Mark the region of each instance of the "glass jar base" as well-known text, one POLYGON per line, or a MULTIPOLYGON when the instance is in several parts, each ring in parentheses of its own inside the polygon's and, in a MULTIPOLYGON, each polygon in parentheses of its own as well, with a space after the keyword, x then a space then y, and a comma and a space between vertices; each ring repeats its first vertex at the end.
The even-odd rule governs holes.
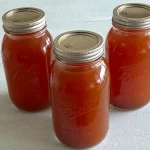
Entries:
POLYGON ((40 109, 27 109, 19 107, 14 104, 15 107, 21 111, 26 112, 33 113, 45 111, 49 109, 50 107, 51 106, 44 107, 40 109))
POLYGON ((145 105, 134 108, 123 108, 115 106, 111 104, 109 105, 112 107, 118 110, 123 111, 132 111, 140 109, 144 107, 150 103, 150 102, 146 103, 145 105))

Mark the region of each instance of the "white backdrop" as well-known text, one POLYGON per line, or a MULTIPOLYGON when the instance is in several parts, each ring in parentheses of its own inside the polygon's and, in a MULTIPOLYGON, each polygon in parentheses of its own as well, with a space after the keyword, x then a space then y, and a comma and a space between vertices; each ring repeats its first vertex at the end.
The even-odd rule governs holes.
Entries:
MULTIPOLYGON (((20 7, 30 6, 31 7, 38 7, 44 10, 46 13, 48 28, 53 37, 64 31, 81 29, 94 31, 100 33, 104 38, 108 31, 111 26, 111 22, 112 12, 113 8, 122 3, 133 2, 141 2, 145 3, 150 4, 150 0, 136 0, 132 1, 130 0, 99 0, 0 0, 0 15, 9 10, 13 8, 20 7)), ((0 150, 70 150, 70 148, 66 147, 57 141, 54 135, 52 124, 51 115, 50 110, 45 111, 38 113, 26 113, 18 110, 11 102, 8 95, 6 83, 0 57, 0 150)), ((120 111, 110 108, 110 128, 108 134, 106 138, 102 143, 91 149, 92 150, 150 150, 150 104, 145 107, 139 110, 131 111, 120 111)), ((0 37, 2 37, 4 33, 2 27, 2 22, 0 19, 0 37)))
MULTIPOLYGON (((105 30, 106 32, 110 28, 111 22, 107 20, 110 20, 112 16, 112 12, 113 8, 120 4, 125 3, 133 2, 150 4, 150 0, 0 0, 0 13, 1 15, 8 10, 18 7, 24 7, 28 6, 33 7, 38 7, 44 10, 46 13, 49 31, 53 34, 54 37, 59 33, 63 31, 75 29, 86 29, 96 31, 101 31, 103 36, 107 35, 106 34, 105 30), (98 27, 100 28, 102 29, 98 29, 98 27)), ((0 34, 3 33, 2 28, 0 30, 0 34)), ((2 24, 0 21, 0 25, 2 24)))

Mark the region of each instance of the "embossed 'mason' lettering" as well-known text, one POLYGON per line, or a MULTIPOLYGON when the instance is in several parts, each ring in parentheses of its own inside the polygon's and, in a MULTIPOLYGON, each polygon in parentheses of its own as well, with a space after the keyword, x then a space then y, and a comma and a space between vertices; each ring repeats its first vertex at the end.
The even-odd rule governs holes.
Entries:
POLYGON ((126 98, 133 97, 139 97, 144 96, 144 92, 135 92, 137 93, 133 92, 121 92, 122 97, 126 98))
POLYGON ((92 134, 92 131, 90 130, 84 130, 70 129, 66 129, 66 132, 70 135, 78 135, 76 136, 87 135, 85 136, 92 134))
POLYGON ((69 117, 69 119, 72 119, 87 113, 96 109, 99 107, 99 100, 97 99, 93 100, 92 100, 86 103, 81 105, 77 105, 77 103, 73 102, 72 103, 66 102, 67 103, 62 103, 61 106, 64 110, 67 117, 69 117))

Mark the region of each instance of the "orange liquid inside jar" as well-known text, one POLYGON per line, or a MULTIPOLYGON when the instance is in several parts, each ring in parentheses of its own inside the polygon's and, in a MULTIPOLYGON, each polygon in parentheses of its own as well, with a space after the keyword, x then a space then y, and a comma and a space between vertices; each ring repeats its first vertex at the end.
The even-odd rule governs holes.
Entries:
POLYGON ((111 83, 110 102, 115 107, 123 109, 134 109, 139 108, 149 103, 150 99, 150 22, 148 27, 144 24, 147 24, 146 19, 141 25, 140 22, 142 17, 143 21, 145 17, 150 18, 150 7, 146 5, 139 6, 134 4, 130 5, 119 6, 114 10, 113 23, 114 26, 112 28, 109 32, 106 41, 106 56, 109 63, 111 79, 111 83), (147 14, 143 13, 147 9, 147 14), (137 9, 141 9, 140 11, 136 12, 137 9), (132 22, 133 17, 135 20, 135 22, 132 22), (128 23, 122 21, 125 19, 128 23), (124 22, 129 25, 125 26, 124 22), (118 14, 115 13, 118 12, 118 14))
MULTIPOLYGON (((3 39, 2 48, 2 58, 6 77, 9 94, 12 101, 19 109, 27 111, 39 111, 48 108, 50 105, 50 73, 52 61, 52 53, 51 55, 52 47, 52 39, 49 33, 45 27, 36 31, 32 29, 25 26, 27 22, 25 22, 21 19, 24 17, 16 16, 20 13, 22 13, 22 9, 19 9, 17 15, 13 9, 11 12, 13 13, 12 17, 19 20, 20 18, 20 22, 25 24, 24 27, 18 27, 19 23, 15 25, 16 29, 14 34, 14 29, 8 28, 8 26, 5 26, 5 21, 4 24, 4 28, 6 33, 3 39), (28 31, 28 33, 25 32, 28 31)), ((43 14, 42 10, 32 9, 30 16, 26 16, 31 22, 35 20, 30 20, 32 16, 32 11, 37 11, 43 14)), ((6 13, 6 18, 3 17, 4 21, 15 19, 13 18, 7 18, 7 16, 10 12, 6 13)), ((26 15, 29 9, 24 9, 24 15, 26 15)), ((44 22, 42 26, 45 26, 44 22)))
POLYGON ((69 32, 62 35, 55 39, 55 50, 56 60, 52 72, 51 82, 52 102, 52 112, 53 122, 55 133, 58 139, 63 143, 71 147, 76 148, 88 148, 93 146, 97 144, 103 140, 106 135, 108 129, 109 97, 109 73, 107 65, 105 58, 101 55, 102 47, 98 51, 98 56, 94 55, 96 60, 90 61, 91 57, 83 54, 91 52, 87 49, 92 43, 92 49, 95 44, 97 47, 97 41, 95 41, 94 37, 98 39, 99 36, 89 32, 77 31, 79 32, 69 32), (60 53, 56 49, 61 47, 62 53, 60 53), (70 52, 68 56, 69 50, 70 52))

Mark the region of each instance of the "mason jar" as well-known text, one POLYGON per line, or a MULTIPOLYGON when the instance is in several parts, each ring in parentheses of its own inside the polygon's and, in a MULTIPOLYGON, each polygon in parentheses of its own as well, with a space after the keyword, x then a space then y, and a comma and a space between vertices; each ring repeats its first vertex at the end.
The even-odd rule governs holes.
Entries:
POLYGON ((37 8, 18 8, 9 11, 4 14, 2 18, 3 22, 3 26, 5 33, 2 44, 2 57, 5 73, 9 94, 11 100, 19 109, 27 111, 39 111, 48 108, 50 105, 50 73, 52 61, 52 38, 50 34, 46 28, 47 24, 46 26, 45 12, 37 8))
POLYGON ((146 105, 150 100, 150 5, 141 4, 135 3, 130 3, 128 4, 124 4, 116 7, 113 12, 112 25, 113 25, 108 34, 106 40, 106 57, 109 64, 111 81, 110 88, 110 101, 111 105, 121 109, 136 109, 146 105))
POLYGON ((108 122, 109 106, 109 70, 105 59, 103 56, 103 38, 96 33, 87 31, 69 31, 58 36, 54 41, 54 54, 56 59, 52 71, 51 80, 52 108, 52 112, 53 124, 56 136, 63 143, 71 147, 76 148, 86 148, 91 147, 97 144, 103 140, 106 135, 108 128, 109 120, 108 122))

